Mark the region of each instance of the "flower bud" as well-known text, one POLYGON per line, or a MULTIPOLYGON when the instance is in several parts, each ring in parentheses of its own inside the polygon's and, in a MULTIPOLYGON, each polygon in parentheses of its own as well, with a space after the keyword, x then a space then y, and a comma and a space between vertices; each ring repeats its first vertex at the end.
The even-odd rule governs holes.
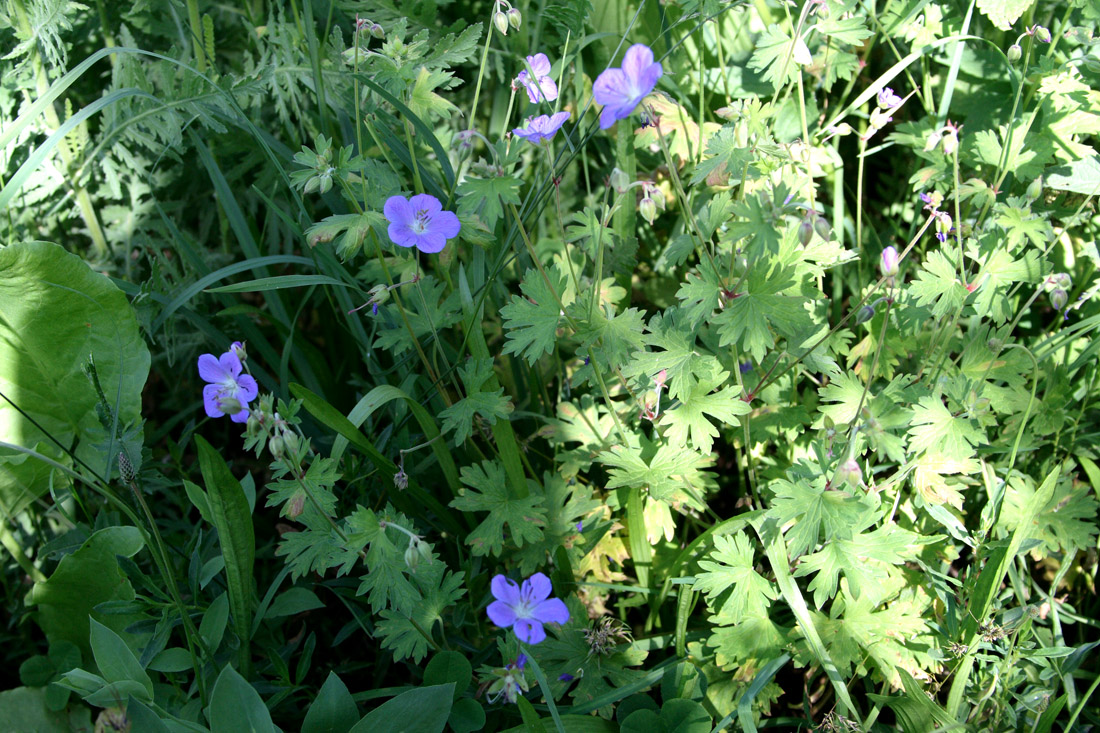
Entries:
POLYGON ((1059 288, 1069 290, 1072 286, 1072 281, 1070 276, 1067 273, 1061 272, 1054 274, 1051 278, 1051 282, 1059 288))
POLYGON ((872 112, 870 116, 870 125, 876 130, 881 130, 890 122, 892 118, 888 112, 876 107, 872 112))
POLYGON ((1026 195, 1028 199, 1033 201, 1037 199, 1042 195, 1043 187, 1043 181, 1042 176, 1039 176, 1030 183, 1026 191, 1026 195))
POLYGON ((1007 52, 1007 56, 1010 62, 1015 62, 1020 60, 1022 56, 1022 49, 1020 45, 1014 43, 1009 48, 1007 52))
POLYGON ((987 342, 987 346, 990 350, 994 352, 998 352, 1002 349, 1004 344, 1002 340, 995 338, 990 338, 987 342))
POLYGON ((1052 39, 1049 29, 1043 26, 1035 26, 1035 37, 1041 42, 1046 43, 1050 43, 1052 39))
POLYGON ((300 448, 300 442, 296 434, 290 431, 284 431, 282 435, 284 446, 284 455, 294 459, 301 455, 300 448))
POLYGON ((239 341, 235 341, 230 345, 230 350, 237 356, 239 360, 243 362, 247 360, 247 352, 243 343, 239 341))
POLYGON ((279 433, 271 436, 268 442, 268 451, 277 459, 282 459, 285 447, 285 442, 279 433))
POLYGON ((954 154, 958 147, 959 142, 956 130, 948 130, 948 132, 943 135, 943 150, 945 154, 949 156, 954 154))
POLYGON ((924 149, 925 153, 931 151, 938 147, 943 137, 941 131, 933 131, 926 142, 924 149))
POLYGON ((807 246, 812 239, 814 227, 808 216, 801 221, 798 230, 798 239, 802 246, 807 246))
POLYGON ((874 306, 869 304, 861 307, 857 313, 855 321, 857 325, 867 322, 874 318, 876 312, 874 306))
POLYGON ((646 196, 639 202, 638 210, 640 214, 649 224, 653 223, 656 217, 656 212, 657 208, 656 203, 651 197, 646 196))
POLYGON ((816 14, 819 19, 823 20, 828 20, 830 16, 830 11, 828 7, 825 3, 821 3, 821 4, 817 6, 816 14))
POLYGON ((512 8, 507 11, 507 19, 510 26, 517 30, 520 28, 522 21, 522 17, 520 12, 517 8, 512 8))
POLYGON ((496 28, 502 35, 506 35, 509 28, 509 21, 506 13, 497 11, 499 12, 494 13, 493 22, 496 28))
POLYGON ((303 512, 306 498, 304 492, 300 491, 296 491, 292 496, 285 506, 284 513, 286 517, 293 520, 298 518, 303 512))
POLYGON ((627 190, 630 184, 630 180, 627 174, 623 171, 616 167, 611 173, 609 179, 609 183, 612 189, 617 193, 622 194, 627 190))
POLYGON ((940 212, 937 217, 935 227, 937 232, 946 236, 950 231, 953 223, 951 216, 944 212, 940 212))
POLYGON ((417 546, 417 550, 421 559, 429 564, 432 562, 431 547, 426 543, 422 541, 418 541, 417 546))
POLYGON ((218 399, 218 406, 225 415, 234 415, 238 413, 243 409, 243 405, 235 398, 231 397, 222 397, 218 399))
POLYGON ((376 39, 383 40, 385 39, 385 34, 384 30, 380 24, 375 23, 370 26, 370 35, 376 39))
POLYGON ((370 297, 369 302, 373 305, 379 305, 385 303, 389 297, 389 287, 381 284, 375 286, 369 291, 370 297))
POLYGON ((854 129, 846 122, 842 122, 829 128, 828 131, 832 134, 838 136, 845 136, 853 133, 854 129))
POLYGON ((408 476, 404 471, 402 466, 393 476, 394 486, 399 490, 405 490, 408 485, 408 476))
POLYGON ((889 246, 883 250, 880 260, 880 272, 885 277, 894 277, 898 274, 899 264, 899 256, 896 247, 889 246))
POLYGON ((836 470, 833 479, 832 484, 834 488, 850 483, 857 486, 862 485, 862 477, 861 470, 855 459, 849 459, 839 465, 836 470))
POLYGON ((831 235, 831 228, 827 220, 822 217, 816 217, 813 223, 814 230, 823 240, 828 241, 831 235))
POLYGON ((1051 304, 1056 310, 1061 311, 1066 305, 1068 301, 1068 295, 1066 291, 1060 288, 1057 288, 1051 292, 1049 296, 1051 304))
POLYGON ((404 554, 404 559, 407 566, 411 571, 415 572, 417 568, 420 558, 420 554, 417 547, 419 545, 419 541, 415 538, 410 538, 409 544, 404 554))

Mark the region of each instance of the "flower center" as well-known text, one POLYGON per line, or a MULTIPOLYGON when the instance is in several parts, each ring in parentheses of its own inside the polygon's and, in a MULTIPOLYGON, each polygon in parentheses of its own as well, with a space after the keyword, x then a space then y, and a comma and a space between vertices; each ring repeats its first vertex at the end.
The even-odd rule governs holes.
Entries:
POLYGON ((413 221, 410 225, 411 231, 416 234, 424 234, 427 230, 431 221, 429 210, 423 209, 417 211, 413 221))

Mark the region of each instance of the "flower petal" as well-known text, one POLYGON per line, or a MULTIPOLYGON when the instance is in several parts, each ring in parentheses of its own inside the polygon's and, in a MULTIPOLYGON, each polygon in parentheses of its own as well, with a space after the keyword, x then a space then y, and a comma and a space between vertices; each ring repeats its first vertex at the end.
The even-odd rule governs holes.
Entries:
POLYGON ((556 84, 553 79, 547 76, 543 76, 538 78, 538 85, 542 94, 548 102, 555 101, 559 96, 556 84))
POLYGON ((532 617, 543 623, 551 623, 564 624, 569 621, 570 614, 566 605, 561 599, 554 598, 550 598, 543 601, 536 606, 532 613, 532 617))
POLYGON ((446 239, 450 239, 458 235, 461 229, 461 224, 458 218, 453 212, 447 211, 441 211, 432 217, 431 228, 431 232, 440 234, 446 239))
POLYGON ((510 606, 518 605, 520 601, 520 588, 516 582, 499 573, 491 580, 491 591, 493 595, 497 600, 502 601, 510 606))
POLYGON ((235 379, 242 371, 242 365, 240 359, 234 351, 230 350, 222 354, 219 359, 219 364, 228 376, 235 379))
POLYGON ((652 91, 663 74, 663 69, 660 63, 654 63, 643 72, 637 80, 637 91, 640 97, 645 97, 652 91))
POLYGON ((551 129, 555 132, 570 118, 571 114, 569 111, 561 111, 551 116, 549 122, 551 129))
POLYGON ((546 634, 541 622, 533 619, 518 619, 513 628, 517 638, 522 642, 532 644, 538 644, 546 638, 546 634))
POLYGON ((409 201, 410 207, 415 216, 416 212, 426 211, 430 214, 434 214, 440 211, 442 208, 440 201, 435 197, 429 194, 419 194, 412 197, 409 201))
POLYGON ((617 106, 606 105, 602 111, 600 117, 600 128, 605 130, 613 126, 616 121, 629 115, 631 109, 617 106), (626 114, 619 114, 623 109, 627 109, 626 114))
POLYGON ((246 423, 249 417, 250 412, 247 408, 243 408, 238 412, 231 416, 231 421, 235 423, 246 423))
POLYGON ((539 53, 532 56, 527 56, 526 59, 536 77, 544 77, 550 74, 551 66, 547 56, 543 53, 539 53))
POLYGON ((647 46, 643 44, 634 44, 626 52, 623 59, 622 70, 627 77, 633 82, 640 80, 654 63, 653 51, 647 46))
POLYGON ((521 593, 522 598, 532 604, 541 602, 549 597, 552 592, 552 586, 550 580, 545 574, 538 572, 533 575, 528 579, 524 581, 521 593))
POLYGON ((222 387, 217 384, 207 384, 203 390, 203 396, 204 406, 207 416, 214 418, 221 417, 225 414, 220 408, 218 400, 222 387))
POLYGON ((599 75, 593 85, 593 94, 597 103, 604 105, 618 105, 627 104, 631 99, 628 80, 622 69, 612 68, 604 71, 599 75))
POLYGON ((222 367, 217 357, 212 354, 207 353, 202 355, 198 359, 198 369, 200 377, 205 381, 211 383, 219 383, 229 377, 222 367))
POLYGON ((490 603, 486 610, 489 618, 497 627, 506 628, 513 626, 517 621, 516 616, 511 606, 500 600, 490 603))
POLYGON ((436 231, 430 231, 420 235, 417 239, 416 245, 417 249, 424 253, 433 254, 440 252, 446 247, 446 239, 443 235, 436 231))
POLYGON ((236 379, 239 390, 237 394, 237 398, 240 402, 245 403, 249 402, 257 397, 258 393, 258 385, 254 377, 248 374, 242 374, 236 379))
POLYGON ((417 238, 410 230, 407 223, 391 223, 388 227, 387 231, 390 238, 393 242, 399 246, 408 248, 416 244, 417 238))
MULTIPOLYGON (((384 205, 383 212, 387 220, 393 225, 407 225, 413 217, 413 211, 408 200, 401 196, 396 195, 389 197, 384 205)), ((393 238, 392 231, 394 227, 390 226, 391 238, 393 238)))

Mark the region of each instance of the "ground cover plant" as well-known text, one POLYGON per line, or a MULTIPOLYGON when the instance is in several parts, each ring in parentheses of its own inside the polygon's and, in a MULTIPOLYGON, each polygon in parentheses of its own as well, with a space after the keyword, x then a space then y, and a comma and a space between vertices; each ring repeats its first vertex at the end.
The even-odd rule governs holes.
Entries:
POLYGON ((6 0, 0 6, 0 478, 4 621, 0 729, 16 731, 677 731, 1086 731, 1100 723, 1097 611, 1098 383, 1100 12, 1089 0, 807 0, 803 2, 696 0, 374 0, 93 2, 6 0))

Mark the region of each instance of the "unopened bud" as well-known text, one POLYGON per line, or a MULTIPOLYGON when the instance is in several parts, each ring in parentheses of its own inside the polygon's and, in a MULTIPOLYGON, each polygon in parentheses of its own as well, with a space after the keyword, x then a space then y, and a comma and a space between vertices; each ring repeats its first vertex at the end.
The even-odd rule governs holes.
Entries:
POLYGON ((1022 47, 1018 44, 1012 44, 1007 51, 1007 56, 1010 62, 1015 62, 1020 60, 1022 56, 1022 47))
POLYGON ((231 344, 230 349, 238 358, 238 359, 243 362, 248 359, 246 349, 243 343, 239 341, 236 341, 231 344))
POLYGON ((404 472, 403 468, 399 468, 398 472, 394 474, 393 479, 395 487, 399 490, 405 490, 408 485, 408 475, 404 472))
POLYGON ((1040 25, 1035 27, 1035 37, 1041 42, 1046 43, 1050 43, 1052 39, 1050 31, 1045 27, 1040 25))
POLYGON ((283 457, 285 446, 285 442, 279 434, 274 434, 268 441, 268 450, 276 459, 280 459, 283 457))
POLYGON ((943 150, 945 154, 949 156, 954 154, 958 147, 959 143, 957 134, 954 130, 950 130, 943 135, 943 150))
POLYGON ((407 566, 411 571, 415 572, 419 563, 420 557, 417 547, 419 542, 415 537, 410 539, 409 544, 404 554, 404 559, 407 566))
POLYGON ((1072 287, 1072 279, 1067 273, 1061 272, 1054 274, 1051 278, 1051 282, 1056 285, 1056 287, 1067 290, 1072 287))
POLYGON ((294 432, 287 430, 282 433, 284 445, 284 455, 289 456, 292 460, 301 455, 299 438, 294 432))
POLYGON ((930 135, 925 145, 924 149, 925 153, 931 151, 938 147, 942 139, 942 133, 938 131, 933 131, 930 135))
POLYGON ((495 12, 493 18, 493 22, 496 28, 502 35, 506 35, 509 28, 509 22, 507 14, 502 12, 495 12))
POLYGON ((830 16, 830 11, 826 3, 822 3, 817 7, 816 16, 823 20, 828 20, 830 16))
POLYGON ((887 111, 877 107, 872 112, 870 116, 870 125, 876 130, 881 130, 893 119, 887 111))
POLYGON ((243 405, 235 398, 231 397, 223 397, 218 400, 218 406, 225 415, 234 415, 238 413, 243 409, 243 405))
POLYGON ((1037 199, 1042 195, 1043 187, 1043 181, 1042 176, 1039 176, 1030 183, 1026 191, 1027 198, 1033 201, 1037 199))
POLYGON ((646 196, 639 202, 638 210, 640 214, 649 224, 653 223, 656 217, 657 206, 655 201, 650 196, 646 196))
POLYGON ((991 351, 995 352, 999 352, 1003 347, 1003 340, 995 338, 990 338, 987 342, 987 346, 991 351))
POLYGON ((798 229, 798 239, 802 246, 807 246, 811 240, 813 235, 813 224, 808 217, 802 220, 798 229))
POLYGON ((513 28, 518 30, 520 28, 522 21, 522 17, 520 11, 515 8, 511 8, 506 14, 509 25, 513 28))
POLYGON ((857 313, 855 321, 857 325, 867 322, 874 318, 876 312, 874 305, 866 305, 861 307, 857 313))
POLYGON ((1068 301, 1068 295, 1066 291, 1060 288, 1057 288, 1051 292, 1049 297, 1052 306, 1057 310, 1062 310, 1066 305, 1068 301))
POLYGON ((616 167, 614 168, 609 177, 609 182, 612 189, 617 193, 623 194, 630 185, 630 180, 628 175, 623 171, 616 167))
POLYGON ((291 498, 287 503, 284 509, 284 515, 293 520, 298 518, 304 512, 305 495, 302 491, 298 491, 293 494, 291 498))
POLYGON ((370 35, 375 38, 381 40, 385 40, 385 34, 384 30, 380 24, 375 23, 370 26, 370 35))
POLYGON ((883 277, 894 277, 898 274, 899 266, 899 254, 894 246, 889 246, 883 250, 880 260, 880 271, 883 277))
POLYGON ((831 228, 827 220, 822 217, 816 217, 813 223, 814 230, 823 240, 828 241, 830 238, 831 232, 831 228))
POLYGON ((380 305, 386 302, 389 297, 389 286, 379 284, 373 287, 369 292, 370 296, 371 296, 369 302, 374 305, 380 305))
POLYGON ((838 466, 834 475, 832 484, 834 488, 850 483, 857 486, 862 485, 862 475, 861 470, 855 459, 849 459, 838 466))

